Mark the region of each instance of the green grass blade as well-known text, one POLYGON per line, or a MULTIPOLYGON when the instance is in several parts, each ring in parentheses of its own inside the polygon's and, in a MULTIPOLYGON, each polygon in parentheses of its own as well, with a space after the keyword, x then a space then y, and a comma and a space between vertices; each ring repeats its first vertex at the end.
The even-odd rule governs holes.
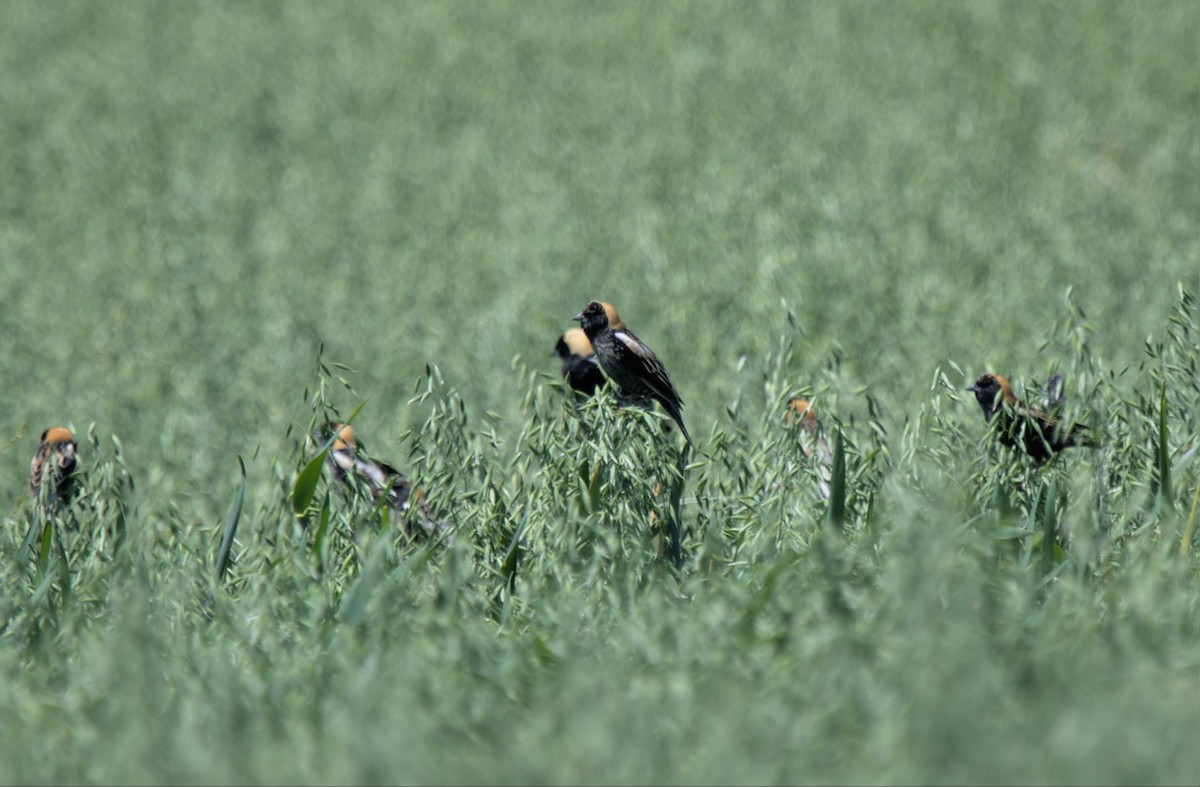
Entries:
POLYGON ((846 472, 843 438, 843 431, 839 428, 836 436, 831 473, 829 505, 827 512, 829 522, 844 528, 846 516, 846 499, 847 495, 846 472))
POLYGON ((1193 497, 1190 513, 1180 545, 1180 556, 1186 556, 1187 555, 1194 536, 1197 519, 1197 508, 1200 501, 1200 481, 1198 481, 1193 497))
POLYGON ((57 555, 55 558, 55 565, 56 571, 60 584, 60 589, 63 605, 66 606, 70 603, 71 597, 71 575, 70 566, 62 538, 56 539, 57 555))
POLYGON ((17 562, 20 567, 24 568, 32 552, 34 543, 38 541, 42 532, 38 527, 43 528, 48 524, 40 511, 35 511, 30 518, 30 523, 25 536, 17 552, 17 562))
MULTIPOLYGON (((366 399, 359 404, 351 414, 347 417, 343 423, 346 425, 351 425, 363 409, 367 403, 366 399)), ((331 441, 333 439, 331 435, 331 441)))
POLYGON ((299 515, 307 511, 311 504, 322 469, 329 448, 325 448, 316 455, 302 470, 298 476, 292 491, 292 503, 293 511, 299 515))
POLYGON ((1043 577, 1048 576, 1053 569, 1055 557, 1054 548, 1057 525, 1057 481, 1052 478, 1042 491, 1042 533, 1041 556, 1041 572, 1043 577))
POLYGON ((224 526, 222 541, 219 548, 216 564, 216 575, 218 580, 222 579, 227 569, 234 539, 243 508, 246 485, 246 472, 243 460, 239 454, 237 458, 240 470, 240 480, 238 489, 224 526))
MULTIPOLYGON (((305 466, 299 474, 292 490, 292 504, 294 512, 298 515, 304 514, 309 508, 315 495, 315 490, 321 475, 324 461, 332 444, 337 438, 337 434, 330 434, 321 449, 305 466)), ((347 425, 351 424, 365 406, 367 401, 363 401, 344 422, 347 425)))
POLYGON ((330 494, 326 492, 322 504, 320 514, 318 527, 315 534, 312 547, 312 551, 317 561, 319 572, 324 573, 324 560, 323 547, 325 542, 331 515, 330 494))
POLYGON ((518 569, 523 550, 521 541, 525 531, 530 512, 527 511, 520 521, 507 550, 500 568, 501 575, 504 581, 502 586, 512 593, 515 589, 518 569))
POLYGON ((1160 386, 1159 419, 1156 458, 1160 497, 1164 503, 1169 504, 1173 497, 1172 492, 1170 457, 1168 442, 1167 415, 1166 386, 1164 378, 1160 386))
POLYGON ((678 468, 678 477, 672 480, 669 496, 670 504, 670 512, 666 535, 668 540, 667 548, 669 556, 673 566, 678 570, 682 565, 682 515, 681 504, 684 487, 686 483, 686 473, 691 443, 685 442, 679 456, 678 468))
POLYGON ((42 530, 38 556, 38 564, 40 572, 44 574, 47 570, 48 565, 51 558, 51 551, 54 527, 53 522, 47 522, 42 530))

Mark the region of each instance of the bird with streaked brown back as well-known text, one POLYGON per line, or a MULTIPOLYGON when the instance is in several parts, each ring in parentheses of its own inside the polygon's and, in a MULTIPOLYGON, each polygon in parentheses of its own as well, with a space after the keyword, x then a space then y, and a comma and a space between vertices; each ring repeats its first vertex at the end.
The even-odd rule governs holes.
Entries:
POLYGON ((40 507, 44 505, 49 510, 59 502, 68 500, 73 489, 74 477, 77 461, 77 446, 71 431, 65 427, 50 427, 41 434, 39 445, 32 460, 30 474, 30 492, 40 507))
MULTIPOLYGON (((984 373, 966 388, 974 393, 987 422, 994 424, 999 441, 1007 447, 1020 447, 1040 465, 1063 449, 1074 446, 1098 447, 1098 442, 1084 433, 1088 428, 1085 424, 1073 423, 1066 429, 1061 419, 1035 406, 1023 403, 1015 395, 1008 379, 996 373, 984 373)), ((1062 381, 1051 378, 1055 392, 1049 395, 1057 400, 1061 398, 1062 381)))

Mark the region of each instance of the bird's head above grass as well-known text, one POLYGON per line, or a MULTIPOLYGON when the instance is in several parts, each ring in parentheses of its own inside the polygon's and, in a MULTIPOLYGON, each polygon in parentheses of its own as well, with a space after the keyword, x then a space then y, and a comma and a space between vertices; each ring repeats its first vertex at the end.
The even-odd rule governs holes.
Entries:
POLYGON ((43 432, 41 436, 41 443, 50 447, 57 458, 58 465, 64 468, 74 463, 76 452, 76 445, 73 435, 70 430, 64 427, 51 427, 43 432))
POLYGON ((787 409, 784 415, 785 423, 789 425, 800 423, 807 429, 815 428, 816 424, 816 416, 811 404, 806 399, 800 398, 794 398, 789 401, 787 409))
POLYGON ((356 439, 353 427, 339 423, 333 421, 330 425, 330 432, 336 434, 336 438, 331 446, 334 451, 339 451, 347 449, 354 449, 356 446, 356 439))
POLYGON ((357 446, 355 434, 353 427, 336 421, 331 421, 323 426, 319 426, 313 430, 312 437, 311 450, 318 450, 330 437, 334 438, 330 446, 330 450, 335 452, 355 449, 357 446))
POLYGON ((590 342, 581 328, 570 328, 562 335, 556 344, 555 351, 562 360, 572 355, 584 358, 592 356, 594 352, 590 342))
POLYGON ((600 333, 610 326, 609 315, 604 303, 593 300, 577 315, 572 319, 581 323, 581 328, 589 339, 600 333))
POLYGON ((973 392, 985 415, 990 419, 1001 406, 1002 402, 1012 404, 1016 401, 1011 385, 1005 377, 992 373, 984 373, 966 389, 973 392))

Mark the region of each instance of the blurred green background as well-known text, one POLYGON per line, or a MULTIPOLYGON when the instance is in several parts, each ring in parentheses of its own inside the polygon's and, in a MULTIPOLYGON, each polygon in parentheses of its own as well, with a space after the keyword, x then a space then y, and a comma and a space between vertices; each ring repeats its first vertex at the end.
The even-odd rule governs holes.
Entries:
MULTIPOLYGON (((989 368, 1025 380, 1041 379, 1069 349, 1054 327, 1067 317, 1067 288, 1093 328, 1088 347, 1114 371, 1142 361, 1146 337, 1160 335, 1180 284, 1200 286, 1200 4, 1190 2, 977 2, 549 3, 7 2, 0 6, 0 366, 5 406, 0 423, 0 493, 4 510, 20 506, 38 433, 62 421, 121 438, 143 513, 171 508, 183 521, 217 527, 236 488, 236 454, 247 457, 254 505, 276 494, 269 461, 290 451, 286 430, 307 426, 318 355, 356 370, 337 402, 346 414, 366 398, 357 426, 376 453, 402 465, 398 437, 423 417, 405 404, 429 363, 462 395, 474 430, 493 423, 505 451, 521 428, 529 372, 558 376, 551 346, 589 298, 607 299, 665 362, 686 404, 684 416, 700 450, 733 403, 764 412, 763 378, 782 337, 797 343, 791 376, 802 383, 835 368, 848 414, 870 393, 893 434, 930 396, 930 380, 950 360, 969 378, 989 368)), ((1022 775, 1019 745, 960 740, 952 713, 921 733, 947 745, 888 768, 887 736, 847 747, 812 778, 970 779, 1022 775), (973 748, 974 762, 1013 769, 985 771, 951 767, 957 746, 973 748)), ((458 772, 453 754, 437 754, 420 778, 594 779, 605 759, 492 770, 484 754, 458 772)), ((992 695, 974 683, 967 661, 985 650, 962 628, 948 638, 947 679, 973 717, 992 695)), ((578 740, 643 723, 621 692, 567 728, 578 740)), ((1104 704, 1137 692, 1118 688, 1018 743, 1068 746, 1104 704)), ((793 781, 796 770, 772 770, 749 709, 737 706, 728 756, 763 748, 754 780, 793 781)), ((289 771, 285 742, 270 755, 222 778, 329 778, 336 770, 289 771)), ((347 726, 341 754, 350 759, 391 746, 382 730, 347 726)), ((681 688, 673 712, 689 714, 692 690, 719 709, 748 683, 681 688)), ((522 695, 531 703, 586 702, 602 678, 573 673, 563 697, 522 695)), ((522 752, 559 729, 560 716, 524 718, 522 752)), ((1046 779, 1145 779, 1145 769, 1116 773, 1035 771, 1046 779)), ((347 695, 390 720, 391 700, 365 683, 347 695)), ((941 710, 935 670, 919 688, 915 715, 941 710)), ((1136 694, 1146 704, 1187 695, 1197 683, 1153 681, 1161 695, 1136 694)), ((677 634, 694 655, 722 628, 717 622, 677 634)), ((984 429, 972 400, 950 415, 975 435, 984 429)), ((204 777, 204 754, 157 776, 204 777)), ((1122 736, 1119 714, 1106 704, 1104 742, 1122 736)), ((747 772, 698 769, 682 777, 734 780, 747 772)), ((617 638, 616 613, 588 636, 617 638)), ((811 702, 836 702, 837 687, 815 687, 811 702)), ((645 656, 641 643, 622 643, 617 659, 645 656)), ((1154 741, 1133 741, 1145 764, 1156 756, 1154 741)), ((420 730, 416 739, 437 752, 437 730, 420 730)), ((597 640, 583 638, 564 648, 589 653, 597 640)), ((517 663, 541 664, 510 641, 517 663)), ((630 614, 652 626, 653 608, 630 614)), ((391 780, 367 768, 355 779, 391 780)), ((622 681, 613 665, 595 675, 622 681)))
POLYGON ((426 363, 435 363, 471 406, 500 414, 512 429, 522 380, 511 359, 557 374, 550 347, 590 297, 615 301, 627 323, 662 356, 683 396, 691 431, 704 436, 739 389, 738 358, 759 359, 786 330, 789 308, 803 333, 799 375, 837 355, 848 378, 872 388, 900 420, 942 359, 1023 378, 1046 367, 1038 352, 1070 286, 1099 332, 1094 345, 1119 367, 1160 324, 1179 280, 1200 280, 1200 78, 1195 63, 1200 11, 1193 2, 1062 4, 1024 2, 679 4, 431 3, 237 3, 7 3, 0 12, 0 282, 7 434, 24 436, 0 461, 4 489, 18 488, 38 432, 63 420, 122 436, 145 494, 186 497, 212 516, 214 478, 232 472, 232 454, 276 449, 288 423, 299 423, 317 349, 358 371, 350 380, 368 404, 359 426, 389 440, 411 423, 403 403, 426 363))

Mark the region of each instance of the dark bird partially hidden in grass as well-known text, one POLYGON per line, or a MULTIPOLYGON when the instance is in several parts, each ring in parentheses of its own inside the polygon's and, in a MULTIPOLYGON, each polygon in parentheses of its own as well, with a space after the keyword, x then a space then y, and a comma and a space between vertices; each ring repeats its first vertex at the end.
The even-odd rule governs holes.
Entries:
POLYGON ((59 503, 69 501, 73 489, 77 447, 71 431, 64 427, 51 427, 41 434, 40 443, 31 464, 30 481, 31 494, 38 504, 50 510, 59 503))
POLYGON ((375 502, 386 506, 394 521, 400 521, 407 535, 412 535, 404 515, 415 501, 419 508, 420 535, 431 537, 439 530, 448 540, 448 524, 433 519, 421 493, 394 467, 369 457, 357 442, 353 426, 332 422, 314 431, 311 447, 316 450, 333 436, 326 459, 326 464, 334 478, 348 490, 352 490, 356 484, 363 484, 375 502))
MULTIPOLYGON (((1010 447, 1020 447, 1039 464, 1045 462, 1058 452, 1068 447, 1077 446, 1095 447, 1099 444, 1084 433, 1088 427, 1074 422, 1067 429, 1059 417, 1037 407, 1026 404, 1017 399, 1008 380, 1001 375, 985 373, 966 389, 973 392, 988 422, 994 424, 1001 444, 1010 447)), ((1061 380, 1052 378, 1048 400, 1061 403, 1061 380)))
POLYGON ((589 340, 580 327, 567 330, 559 339, 555 347, 555 352, 561 360, 561 373, 567 380, 571 388, 583 394, 592 395, 597 387, 603 385, 604 377, 589 340))
POLYGON ((679 426, 688 444, 692 442, 681 415, 682 402, 665 368, 652 350, 621 323, 610 305, 592 300, 574 319, 580 322, 584 333, 591 343, 601 368, 617 387, 620 395, 627 401, 648 408, 651 401, 658 401, 679 426))

